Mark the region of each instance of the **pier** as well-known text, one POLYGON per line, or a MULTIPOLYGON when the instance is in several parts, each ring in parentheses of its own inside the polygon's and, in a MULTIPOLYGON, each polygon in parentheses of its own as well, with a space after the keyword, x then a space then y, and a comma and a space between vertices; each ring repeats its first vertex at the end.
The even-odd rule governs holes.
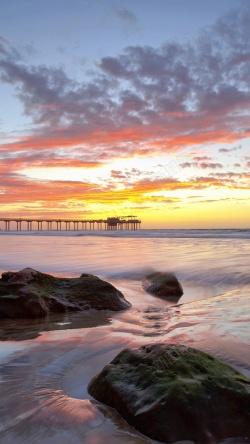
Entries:
POLYGON ((91 230, 135 230, 140 229, 141 220, 139 220, 136 216, 130 215, 129 216, 117 217, 110 217, 106 219, 79 219, 57 218, 47 218, 5 217, 0 218, 0 229, 2 224, 3 224, 5 231, 21 231, 25 230, 30 231, 68 231, 91 230))

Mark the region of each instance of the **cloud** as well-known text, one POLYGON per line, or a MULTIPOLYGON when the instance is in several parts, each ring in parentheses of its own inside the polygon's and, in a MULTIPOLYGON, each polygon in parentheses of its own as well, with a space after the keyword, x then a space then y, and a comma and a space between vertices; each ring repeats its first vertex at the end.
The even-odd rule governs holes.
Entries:
POLYGON ((115 8, 114 10, 117 16, 123 21, 127 23, 134 24, 138 23, 137 22, 137 18, 135 14, 131 11, 125 8, 115 8))
MULTIPOLYGON (((221 163, 211 162, 185 162, 179 165, 183 168, 187 168, 192 167, 204 169, 210 168, 211 169, 223 168, 223 166, 221 163)), ((197 158, 201 159, 203 158, 199 157, 197 158)))
POLYGON ((212 160, 212 158, 207 156, 197 156, 193 157, 193 161, 194 160, 199 162, 200 161, 208 161, 212 160))
POLYGON ((242 146, 241 145, 231 148, 223 148, 219 149, 219 152, 224 153, 232 152, 238 150, 242 148, 242 146))
POLYGON ((59 149, 56 151, 50 149, 44 150, 41 152, 35 149, 29 149, 31 150, 15 151, 10 152, 6 151, 0 152, 0 170, 21 170, 29 168, 33 168, 44 167, 48 168, 57 167, 72 167, 95 168, 104 164, 98 160, 98 155, 94 158, 89 156, 88 153, 84 155, 81 150, 75 150, 70 153, 66 153, 59 149))
POLYGON ((120 171, 115 170, 111 170, 111 177, 114 179, 120 179, 118 180, 123 179, 121 180, 126 179, 127 179, 127 175, 120 171))
POLYGON ((249 183, 250 175, 214 173, 213 175, 195 177, 188 180, 179 180, 167 177, 163 178, 157 178, 152 175, 148 177, 144 176, 142 171, 135 169, 135 176, 128 170, 112 170, 110 175, 107 179, 103 178, 104 185, 88 181, 81 181, 53 180, 33 180, 13 170, 0 169, 1 177, 1 201, 6 210, 11 202, 16 206, 28 212, 37 205, 36 213, 44 214, 50 211, 54 213, 71 212, 82 214, 94 213, 97 206, 105 210, 113 208, 124 207, 132 205, 136 208, 145 208, 151 205, 151 209, 166 203, 172 205, 178 203, 178 199, 171 192, 182 190, 203 190, 211 188, 249 189, 249 183), (171 193, 170 197, 165 196, 166 192, 171 193), (122 184, 121 189, 118 184, 122 184))
MULTIPOLYGON (((121 151, 119 143, 133 140, 149 146, 156 141, 159 151, 163 152, 192 144, 220 141, 232 141, 246 137, 250 96, 249 74, 250 54, 250 33, 249 28, 250 8, 227 15, 211 27, 202 31, 198 39, 192 43, 180 44, 175 42, 167 43, 158 48, 147 46, 130 46, 116 57, 102 57, 90 80, 80 82, 68 77, 63 68, 26 63, 22 53, 3 40, 0 48, 1 54, 0 69, 2 81, 13 85, 27 115, 32 118, 34 126, 34 138, 51 139, 52 132, 58 136, 59 143, 63 144, 68 137, 72 137, 72 144, 81 142, 93 145, 107 138, 113 146, 113 137, 117 142, 117 156, 121 151)), ((132 20, 132 13, 126 10, 116 9, 124 20, 132 20)), ((140 149, 137 144, 133 150, 140 149)))
MULTIPOLYGON (((194 189, 217 186, 228 187, 233 183, 226 183, 230 175, 224 171, 225 176, 198 177, 186 182, 181 182, 164 178, 158 181, 140 175, 140 171, 113 170, 106 191, 114 186, 114 182, 124 181, 124 190, 114 190, 110 196, 99 189, 97 184, 49 183, 35 182, 29 196, 30 182, 19 174, 23 169, 38 167, 71 166, 96 167, 120 158, 163 156, 185 148, 190 150, 205 144, 236 142, 250 136, 249 125, 250 93, 249 73, 250 67, 250 8, 246 2, 245 7, 228 13, 212 26, 202 30, 196 40, 183 44, 176 42, 168 42, 156 48, 149 46, 129 46, 116 56, 106 56, 96 61, 96 68, 81 81, 70 77, 62 67, 35 64, 29 57, 29 51, 14 46, 6 39, 0 37, 0 80, 12 86, 25 114, 30 118, 32 123, 26 134, 10 138, 1 144, 1 170, 4 178, 5 200, 31 199, 45 199, 63 202, 69 198, 108 202, 121 199, 140 199, 140 194, 163 190, 194 189)), ((184 168, 194 167, 203 170, 222 170, 223 165, 207 156, 200 155, 180 165, 184 168)), ((123 22, 134 26, 138 19, 127 9, 115 8, 115 13, 123 22)), ((232 148, 220 148, 222 154, 241 149, 239 145, 232 148)), ((246 174, 240 179, 248 181, 246 174)))
POLYGON ((222 172, 210 173, 209 176, 212 180, 215 180, 219 182, 225 187, 237 189, 245 189, 249 190, 250 186, 250 174, 246 172, 236 172, 228 171, 226 172, 222 172))
POLYGON ((223 168, 223 165, 219 163, 207 162, 202 162, 199 164, 199 168, 205 169, 210 168, 212 169, 223 168))
POLYGON ((119 26, 122 32, 123 36, 127 38, 128 37, 132 34, 138 33, 139 30, 140 32, 139 22, 137 16, 130 10, 126 8, 118 7, 113 7, 112 11, 116 17, 117 18, 119 19, 119 26))
POLYGON ((249 199, 245 198, 220 198, 216 199, 202 199, 196 202, 199 203, 206 203, 204 204, 211 203, 218 203, 225 202, 229 202, 236 201, 234 202, 242 201, 246 201, 249 199))
POLYGON ((197 165, 192 162, 185 162, 179 165, 183 168, 188 168, 194 166, 195 165, 197 165))

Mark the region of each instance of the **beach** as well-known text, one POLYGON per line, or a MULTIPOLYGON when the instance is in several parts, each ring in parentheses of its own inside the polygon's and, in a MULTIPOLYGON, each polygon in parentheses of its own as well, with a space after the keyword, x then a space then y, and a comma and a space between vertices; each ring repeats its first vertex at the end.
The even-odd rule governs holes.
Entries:
MULTIPOLYGON (((132 428, 113 410, 92 399, 87 390, 88 382, 123 349, 159 342, 182 344, 210 353, 250 378, 250 357, 249 353, 250 337, 249 325, 250 315, 250 273, 249 269, 250 247, 250 230, 137 230, 111 233, 98 231, 86 232, 0 232, 1 255, 0 272, 15 271, 28 267, 57 276, 76 277, 83 273, 91 273, 115 285, 132 305, 131 309, 116 313, 106 311, 55 315, 46 321, 38 320, 2 320, 0 330, 0 366, 1 370, 0 403, 0 425, 1 443, 29 443, 48 444, 53 443, 118 444, 156 443, 132 428), (144 292, 141 286, 142 279, 151 271, 165 271, 174 273, 183 286, 184 294, 177 302, 169 302, 144 292)), ((250 442, 242 438, 239 442, 250 442)), ((229 439, 222 443, 234 442, 229 439)))

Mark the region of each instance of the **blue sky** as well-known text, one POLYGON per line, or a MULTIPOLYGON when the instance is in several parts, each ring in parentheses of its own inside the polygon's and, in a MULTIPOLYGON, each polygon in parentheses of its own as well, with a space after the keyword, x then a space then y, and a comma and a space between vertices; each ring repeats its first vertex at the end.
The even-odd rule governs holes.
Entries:
POLYGON ((0 0, 0 92, 2 105, 0 109, 0 170, 2 179, 0 193, 6 214, 67 214, 71 215, 88 214, 99 217, 129 210, 136 212, 145 219, 148 227, 156 226, 161 214, 161 225, 200 226, 247 226, 249 219, 249 176, 250 154, 249 150, 250 58, 250 6, 247 0, 50 0, 0 0), (155 212, 155 221, 152 216, 151 207, 155 212))
MULTIPOLYGON (((22 52, 23 56, 27 63, 62 67, 69 76, 79 81, 91 76, 90 71, 95 69, 103 56, 115 56, 123 52, 124 48, 131 45, 158 47, 172 41, 186 42, 197 38, 204 27, 208 27, 229 10, 244 4, 242 0, 178 0, 117 0, 12 0, 8 1, 0 0, 0 22, 1 36, 22 52)), ((18 125, 27 121, 22 112, 22 105, 15 97, 15 89, 3 82, 0 86, 1 97, 5 100, 5 107, 0 111, 1 127, 2 131, 11 129, 16 130, 18 125)))

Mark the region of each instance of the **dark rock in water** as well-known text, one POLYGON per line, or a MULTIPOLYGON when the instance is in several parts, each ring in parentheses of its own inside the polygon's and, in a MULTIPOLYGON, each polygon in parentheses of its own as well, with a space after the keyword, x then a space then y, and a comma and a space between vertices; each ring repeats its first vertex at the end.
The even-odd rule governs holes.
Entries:
POLYGON ((161 344, 153 344, 143 346, 136 350, 124 350, 91 381, 88 388, 89 392, 95 399, 116 409, 127 422, 152 439, 167 443, 185 440, 193 441, 197 444, 212 444, 221 439, 233 437, 250 437, 250 380, 226 364, 207 354, 192 348, 179 345, 161 344))
POLYGON ((149 293, 153 294, 157 296, 171 298, 178 298, 183 295, 183 290, 181 285, 174 274, 170 273, 160 272, 154 272, 144 278, 142 282, 142 286, 145 291, 149 293))
POLYGON ((119 311, 129 308, 131 305, 124 297, 122 293, 109 283, 104 281, 93 275, 89 274, 83 274, 78 278, 60 278, 39 272, 30 268, 26 268, 18 272, 4 272, 0 281, 0 318, 34 318, 43 317, 51 313, 62 313, 68 311, 81 311, 90 309, 119 311))

